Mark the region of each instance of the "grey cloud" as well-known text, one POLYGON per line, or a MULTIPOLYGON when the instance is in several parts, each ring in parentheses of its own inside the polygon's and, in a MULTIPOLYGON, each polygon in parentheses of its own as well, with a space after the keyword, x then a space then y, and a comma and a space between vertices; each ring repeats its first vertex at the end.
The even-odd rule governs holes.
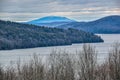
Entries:
POLYGON ((71 17, 83 19, 80 16, 83 16, 85 20, 86 19, 90 18, 91 19, 97 17, 100 17, 97 15, 101 15, 104 16, 102 15, 115 14, 120 14, 119 12, 116 12, 118 10, 119 11, 120 11, 120 5, 119 7, 120 0, 0 0, 0 14, 0 19, 6 19, 10 20, 11 19, 16 21, 20 21, 23 20, 21 21, 32 19, 34 18, 41 17, 49 15, 59 15, 71 17), (116 10, 115 9, 117 10, 116 11, 113 11, 115 13, 112 13, 111 9, 112 10, 116 10), (9 13, 6 15, 1 14, 2 13, 9 13), (92 16, 93 17, 91 18, 91 17, 88 16, 92 16), (89 18, 84 17, 86 16, 89 18), (30 14, 27 14, 28 12, 30 14), (110 13, 108 13, 109 11, 110 13), (26 14, 24 14, 25 12, 26 14))
POLYGON ((102 6, 107 7, 120 7, 117 4, 118 0, 113 0, 115 1, 111 0, 23 0, 25 1, 17 0, 1 0, 0 3, 0 12, 34 12, 32 13, 36 12, 34 13, 38 12, 42 13, 47 12, 53 12, 70 11, 79 10, 85 7, 87 8, 88 6, 88 8, 91 7, 102 7, 100 6, 104 7, 102 6))
POLYGON ((41 0, 22 0, 24 1, 18 0, 5 0, 3 1, 4 0, 0 1, 0 12, 42 12, 43 10, 47 10, 46 11, 50 9, 46 8, 49 6, 46 4, 50 4, 49 3, 53 1, 51 0, 43 0, 45 1, 41 0))

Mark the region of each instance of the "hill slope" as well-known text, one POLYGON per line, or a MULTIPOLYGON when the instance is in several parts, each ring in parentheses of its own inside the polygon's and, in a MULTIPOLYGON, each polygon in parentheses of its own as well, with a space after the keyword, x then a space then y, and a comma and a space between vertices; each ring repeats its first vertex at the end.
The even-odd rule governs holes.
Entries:
POLYGON ((29 48, 38 47, 49 46, 66 45, 71 45, 73 43, 82 43, 99 42, 103 42, 103 41, 100 37, 93 34, 78 30, 72 29, 66 29, 68 30, 53 28, 44 27, 40 27, 33 25, 23 24, 7 21, 1 21, 0 19, 0 50, 21 48, 29 48))
POLYGON ((53 27, 62 25, 73 22, 77 22, 76 21, 65 17, 55 16, 49 16, 45 17, 34 20, 27 22, 25 23, 30 24, 41 26, 44 26, 53 27))
POLYGON ((74 22, 62 25, 56 27, 63 28, 73 28, 78 29, 89 32, 96 33, 120 33, 120 16, 116 15, 112 16, 109 16, 99 19, 95 21, 87 22, 74 22))

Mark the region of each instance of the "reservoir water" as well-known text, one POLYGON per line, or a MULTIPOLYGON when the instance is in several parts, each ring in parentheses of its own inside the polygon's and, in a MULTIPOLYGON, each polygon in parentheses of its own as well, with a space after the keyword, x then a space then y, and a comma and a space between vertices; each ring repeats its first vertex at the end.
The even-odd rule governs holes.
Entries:
MULTIPOLYGON (((22 62, 28 62, 29 58, 30 60, 32 56, 35 52, 37 55, 43 56, 41 57, 44 57, 51 53, 53 49, 54 50, 60 51, 58 50, 64 50, 72 54, 76 53, 76 51, 78 51, 82 49, 83 44, 71 44, 73 45, 61 46, 46 47, 30 48, 26 49, 22 49, 6 50, 0 50, 0 64, 5 65, 3 66, 8 65, 9 65, 9 64, 11 60, 13 64, 17 62, 15 61, 18 61, 18 59, 21 59, 22 62)), ((96 34, 102 37, 103 40, 104 38, 104 43, 90 43, 91 45, 95 47, 98 53, 98 58, 100 61, 104 60, 107 56, 108 55, 108 51, 110 51, 110 49, 111 49, 114 42, 120 42, 120 34, 96 34)))

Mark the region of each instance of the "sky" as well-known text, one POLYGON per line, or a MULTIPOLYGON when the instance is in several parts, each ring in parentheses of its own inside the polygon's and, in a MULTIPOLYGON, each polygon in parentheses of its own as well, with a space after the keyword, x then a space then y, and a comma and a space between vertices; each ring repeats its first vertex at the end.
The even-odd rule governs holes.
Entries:
POLYGON ((3 20, 7 20, 19 22, 25 21, 29 21, 32 20, 46 16, 62 16, 66 17, 80 21, 90 21, 98 19, 105 16, 116 15, 120 15, 120 0, 0 0, 0 19, 3 20))

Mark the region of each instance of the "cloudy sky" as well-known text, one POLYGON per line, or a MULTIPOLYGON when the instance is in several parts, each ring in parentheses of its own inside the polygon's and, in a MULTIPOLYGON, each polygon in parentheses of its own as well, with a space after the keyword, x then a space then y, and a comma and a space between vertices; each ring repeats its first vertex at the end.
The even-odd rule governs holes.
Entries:
POLYGON ((119 6, 120 0, 0 0, 0 19, 4 20, 19 21, 27 21, 42 17, 47 16, 63 16, 80 21, 89 21, 97 19, 105 16, 114 15, 120 15, 120 4, 119 6))

